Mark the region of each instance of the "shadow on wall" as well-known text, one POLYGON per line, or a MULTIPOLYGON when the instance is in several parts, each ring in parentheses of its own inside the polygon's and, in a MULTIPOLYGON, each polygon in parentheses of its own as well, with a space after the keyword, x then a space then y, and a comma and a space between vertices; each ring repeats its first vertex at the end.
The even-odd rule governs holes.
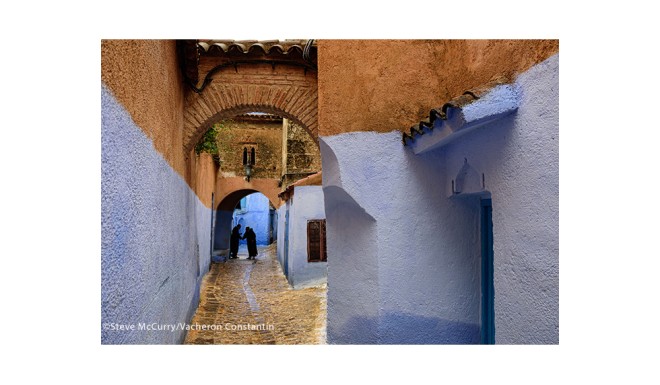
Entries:
POLYGON ((378 315, 379 299, 376 221, 341 188, 332 186, 323 189, 324 193, 327 224, 328 260, 328 342, 333 343, 378 343, 378 315), (341 329, 348 322, 352 322, 350 327, 341 329))
POLYGON ((480 344, 480 326, 476 324, 465 323, 439 318, 433 318, 398 312, 382 313, 378 318, 374 317, 351 317, 337 333, 344 335, 353 335, 354 337, 346 342, 335 342, 333 343, 365 344, 480 344), (378 329, 380 336, 375 342, 370 336, 378 329))

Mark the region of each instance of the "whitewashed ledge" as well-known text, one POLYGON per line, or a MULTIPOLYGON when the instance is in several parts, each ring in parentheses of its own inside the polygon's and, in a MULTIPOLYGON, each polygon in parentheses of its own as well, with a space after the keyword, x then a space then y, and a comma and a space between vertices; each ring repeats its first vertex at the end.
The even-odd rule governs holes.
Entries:
POLYGON ((467 133, 473 130, 502 118, 516 111, 520 102, 520 98, 514 84, 497 85, 477 100, 460 108, 449 107, 446 112, 448 119, 436 119, 432 128, 423 128, 424 134, 415 136, 409 145, 415 154, 421 154, 425 152, 437 149, 450 143, 467 133))

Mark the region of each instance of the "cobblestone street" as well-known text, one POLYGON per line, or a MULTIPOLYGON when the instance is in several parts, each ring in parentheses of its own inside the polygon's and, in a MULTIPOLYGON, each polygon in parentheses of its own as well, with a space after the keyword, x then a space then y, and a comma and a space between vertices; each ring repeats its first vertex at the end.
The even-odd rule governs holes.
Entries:
POLYGON ((291 289, 276 258, 276 244, 266 247, 259 247, 259 254, 256 260, 247 260, 247 252, 243 249, 239 250, 239 259, 213 264, 202 285, 199 306, 191 322, 195 329, 189 331, 184 344, 326 344, 326 287, 318 287, 295 290, 291 289), (197 330, 203 329, 205 324, 208 330, 197 330))

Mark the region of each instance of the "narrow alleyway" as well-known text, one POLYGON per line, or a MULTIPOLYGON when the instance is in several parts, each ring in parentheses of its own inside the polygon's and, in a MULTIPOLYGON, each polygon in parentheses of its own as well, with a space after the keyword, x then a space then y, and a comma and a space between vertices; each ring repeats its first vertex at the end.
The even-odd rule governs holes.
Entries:
POLYGON ((202 285, 200 303, 191 323, 194 328, 188 332, 184 344, 326 344, 326 288, 322 287, 297 290, 291 289, 276 258, 276 243, 266 247, 260 247, 257 261, 247 260, 247 252, 243 247, 239 252, 239 259, 213 264, 202 285))

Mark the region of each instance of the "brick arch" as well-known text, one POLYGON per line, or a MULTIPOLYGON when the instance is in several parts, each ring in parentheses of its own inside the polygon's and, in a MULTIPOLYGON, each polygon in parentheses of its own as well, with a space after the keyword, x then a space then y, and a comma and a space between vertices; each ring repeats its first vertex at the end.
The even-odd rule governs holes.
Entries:
POLYGON ((213 76, 213 81, 199 94, 191 92, 187 95, 185 102, 183 144, 185 154, 189 154, 203 135, 212 125, 220 120, 251 111, 265 112, 279 115, 292 120, 304 128, 318 144, 318 94, 316 73, 298 68, 281 65, 274 68, 270 65, 258 64, 234 70, 228 70, 213 76))

